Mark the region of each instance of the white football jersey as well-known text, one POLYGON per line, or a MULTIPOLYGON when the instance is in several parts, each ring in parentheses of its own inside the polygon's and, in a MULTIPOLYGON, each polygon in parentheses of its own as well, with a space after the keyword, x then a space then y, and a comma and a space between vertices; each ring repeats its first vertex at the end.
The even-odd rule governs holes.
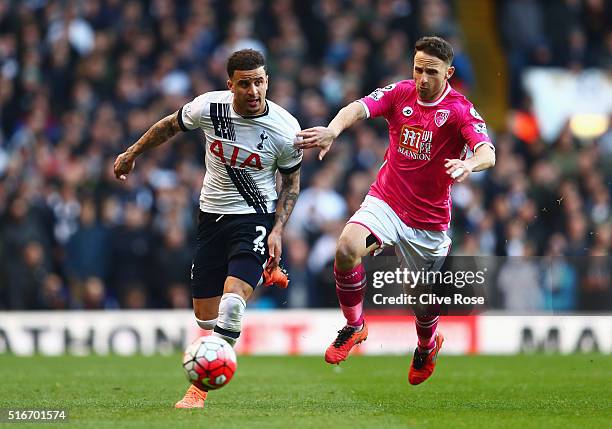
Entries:
POLYGON ((276 171, 287 174, 295 171, 300 167, 302 159, 302 151, 293 147, 293 143, 300 128, 298 121, 285 109, 266 99, 266 111, 258 116, 244 117, 236 113, 233 108, 233 94, 230 90, 209 92, 201 95, 183 106, 178 113, 179 124, 183 130, 203 129, 205 137, 205 158, 206 172, 200 197, 200 209, 205 212, 224 214, 271 213, 275 211, 277 198, 276 185, 276 171))

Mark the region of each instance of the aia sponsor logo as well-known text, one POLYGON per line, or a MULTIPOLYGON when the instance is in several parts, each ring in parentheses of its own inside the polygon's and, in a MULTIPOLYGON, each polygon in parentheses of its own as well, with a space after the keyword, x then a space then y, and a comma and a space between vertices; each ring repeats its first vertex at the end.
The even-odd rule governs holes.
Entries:
POLYGON ((437 127, 441 127, 446 122, 449 117, 450 113, 450 111, 446 109, 438 109, 435 114, 434 119, 434 121, 437 127))
POLYGON ((246 168, 261 170, 263 169, 260 156, 256 153, 252 153, 236 146, 228 145, 224 146, 222 142, 218 140, 216 140, 211 143, 209 150, 211 154, 218 158, 223 164, 230 165, 231 167, 246 168))
POLYGON ((431 146, 433 133, 431 131, 425 130, 412 126, 404 125, 401 130, 399 141, 399 146, 398 151, 412 159, 419 160, 425 160, 429 161, 431 158, 431 146))

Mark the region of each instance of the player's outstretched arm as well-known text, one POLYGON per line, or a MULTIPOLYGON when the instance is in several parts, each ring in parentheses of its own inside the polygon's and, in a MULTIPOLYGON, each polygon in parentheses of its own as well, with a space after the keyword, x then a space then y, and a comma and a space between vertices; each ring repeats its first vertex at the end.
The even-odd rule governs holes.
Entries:
POLYGON ((495 152, 489 144, 483 144, 477 148, 473 156, 465 160, 455 159, 446 159, 445 167, 447 168, 447 173, 458 182, 462 182, 468 177, 471 172, 480 171, 493 167, 496 161, 495 152))
POLYGON ((296 203, 300 189, 300 169, 288 174, 281 174, 281 187, 276 209, 275 222, 272 230, 268 238, 268 244, 269 254, 273 259, 266 269, 272 270, 279 264, 282 251, 282 234, 284 227, 290 216, 296 203))
POLYGON ((117 179, 122 180, 126 180, 128 175, 133 169, 135 165, 135 159, 141 154, 146 151, 164 143, 179 132, 181 129, 178 120, 178 112, 174 112, 156 123, 135 143, 117 157, 114 164, 114 173, 117 179))
POLYGON ((321 148, 319 155, 319 160, 322 160, 323 158, 330 149, 333 142, 346 128, 348 128, 358 121, 367 118, 365 109, 361 103, 355 101, 342 108, 327 127, 315 127, 306 129, 297 134, 302 140, 297 141, 294 146, 300 149, 309 149, 317 147, 321 148))

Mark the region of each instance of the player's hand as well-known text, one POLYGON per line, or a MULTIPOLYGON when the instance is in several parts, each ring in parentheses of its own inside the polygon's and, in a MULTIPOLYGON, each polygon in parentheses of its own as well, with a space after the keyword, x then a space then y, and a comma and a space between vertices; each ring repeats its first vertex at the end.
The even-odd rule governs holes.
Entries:
POLYGON ((297 137, 302 139, 294 143, 294 148, 302 149, 321 148, 318 158, 321 161, 330 149, 333 142, 336 137, 335 133, 330 128, 320 126, 302 130, 301 132, 297 133, 297 137))
POLYGON ((119 154, 116 159, 114 165, 114 173, 117 179, 122 180, 126 180, 129 173, 134 169, 135 165, 135 160, 132 155, 131 155, 126 152, 119 154))
POLYGON ((464 181, 469 175, 472 171, 472 168, 469 163, 463 160, 457 159, 445 159, 446 162, 444 166, 447 168, 446 173, 450 175, 455 181, 460 182, 464 181))
POLYGON ((268 243, 269 255, 272 259, 268 265, 267 264, 266 270, 270 272, 276 268, 279 264, 281 258, 282 250, 282 232, 275 229, 273 229, 270 233, 268 237, 268 243))

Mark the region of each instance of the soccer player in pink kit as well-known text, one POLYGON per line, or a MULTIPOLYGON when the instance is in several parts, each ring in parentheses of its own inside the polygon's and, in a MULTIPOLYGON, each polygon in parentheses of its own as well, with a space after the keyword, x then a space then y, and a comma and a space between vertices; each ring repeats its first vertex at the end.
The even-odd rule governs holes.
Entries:
MULTIPOLYGON (((361 119, 382 116, 387 120, 389 131, 389 144, 384 161, 360 209, 350 218, 339 239, 336 250, 334 271, 338 299, 347 322, 324 355, 328 363, 337 364, 346 359, 351 348, 367 338, 367 326, 363 314, 363 304, 366 285, 366 274, 361 262, 362 257, 385 246, 394 246, 403 266, 411 270, 439 270, 452 242, 447 234, 451 213, 450 189, 454 181, 463 182, 472 172, 491 168, 495 162, 495 153, 483 120, 466 98, 451 87, 448 81, 454 73, 452 46, 440 37, 423 37, 415 45, 413 80, 405 80, 377 89, 369 95, 342 108, 327 127, 313 127, 297 134, 303 138, 295 146, 302 149, 320 148, 319 159, 323 158, 341 132, 361 119), (465 160, 468 147, 474 155, 465 160)), ((414 314, 418 341, 409 370, 409 382, 414 385, 422 383, 432 374, 444 337, 436 331, 439 313, 439 305, 414 314)))

